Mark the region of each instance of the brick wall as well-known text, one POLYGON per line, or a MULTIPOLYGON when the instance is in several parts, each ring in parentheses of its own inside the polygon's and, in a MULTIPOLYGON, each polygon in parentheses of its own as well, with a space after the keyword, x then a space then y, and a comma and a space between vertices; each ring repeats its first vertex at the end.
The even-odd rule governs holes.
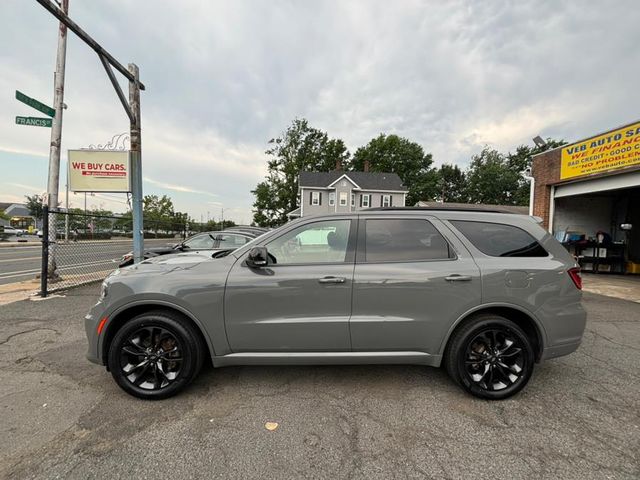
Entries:
POLYGON ((532 175, 535 179, 533 215, 542 218, 544 228, 548 228, 549 222, 549 212, 551 196, 551 185, 557 183, 560 179, 560 167, 561 149, 555 149, 541 154, 533 158, 532 171, 532 175))

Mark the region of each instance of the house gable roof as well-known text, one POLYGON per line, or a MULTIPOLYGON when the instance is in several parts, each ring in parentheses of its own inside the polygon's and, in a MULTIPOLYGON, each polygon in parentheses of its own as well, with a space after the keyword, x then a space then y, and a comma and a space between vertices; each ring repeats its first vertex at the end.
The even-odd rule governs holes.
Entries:
POLYGON ((397 174, 384 172, 347 172, 334 170, 329 172, 300 172, 299 179, 299 186, 302 188, 326 188, 330 186, 342 177, 345 176, 358 187, 363 190, 377 190, 407 192, 406 188, 397 174))

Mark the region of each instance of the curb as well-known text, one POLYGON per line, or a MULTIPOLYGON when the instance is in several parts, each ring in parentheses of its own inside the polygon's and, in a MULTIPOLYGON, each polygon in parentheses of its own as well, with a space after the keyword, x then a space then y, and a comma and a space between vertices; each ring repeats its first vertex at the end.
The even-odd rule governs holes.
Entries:
POLYGON ((0 243, 0 249, 3 248, 12 248, 16 247, 33 246, 41 246, 43 242, 37 241, 39 242, 22 242, 0 243))

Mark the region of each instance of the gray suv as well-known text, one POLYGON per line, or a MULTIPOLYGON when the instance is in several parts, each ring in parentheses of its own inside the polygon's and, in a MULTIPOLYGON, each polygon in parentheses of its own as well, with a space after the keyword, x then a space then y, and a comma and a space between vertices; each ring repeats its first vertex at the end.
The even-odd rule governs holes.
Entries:
POLYGON ((466 391, 481 398, 504 399, 518 392, 529 382, 535 362, 569 354, 579 347, 587 317, 581 303, 581 278, 573 257, 530 216, 489 212, 391 208, 298 219, 260 237, 223 257, 185 253, 157 257, 114 271, 104 282, 99 301, 85 318, 89 360, 106 366, 123 390, 140 398, 159 399, 178 393, 195 378, 204 362, 211 359, 214 367, 234 365, 325 364, 412 364, 445 367, 452 379, 466 391))

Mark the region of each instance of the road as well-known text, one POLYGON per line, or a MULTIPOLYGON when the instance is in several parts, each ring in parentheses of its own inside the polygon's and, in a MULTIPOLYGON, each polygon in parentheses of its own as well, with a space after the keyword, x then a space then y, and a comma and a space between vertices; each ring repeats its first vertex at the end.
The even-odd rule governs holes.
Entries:
POLYGON ((443 370, 416 366, 231 367, 205 370, 183 394, 161 402, 142 401, 123 394, 105 369, 87 362, 83 317, 98 296, 98 285, 69 290, 64 298, 16 302, 0 307, 0 478, 23 479, 149 478, 266 479, 312 478, 317 479, 527 479, 640 479, 640 378, 638 372, 638 354, 640 350, 640 304, 593 294, 583 296, 589 319, 582 346, 574 354, 537 365, 531 383, 517 396, 497 403, 475 399, 454 386, 443 370), (273 432, 264 428, 267 421, 279 424, 273 432))
MULTIPOLYGON (((111 240, 109 241, 87 241, 71 242, 67 244, 61 243, 58 247, 58 254, 57 263, 59 272, 62 276, 106 272, 114 269, 121 256, 132 249, 131 240, 111 240)), ((5 247, 0 248, 0 285, 10 283, 33 279, 40 272, 41 262, 41 245, 36 245, 5 247)), ((145 246, 160 246, 172 243, 171 239, 145 239, 145 246)), ((32 242, 36 237, 28 238, 32 242)))

